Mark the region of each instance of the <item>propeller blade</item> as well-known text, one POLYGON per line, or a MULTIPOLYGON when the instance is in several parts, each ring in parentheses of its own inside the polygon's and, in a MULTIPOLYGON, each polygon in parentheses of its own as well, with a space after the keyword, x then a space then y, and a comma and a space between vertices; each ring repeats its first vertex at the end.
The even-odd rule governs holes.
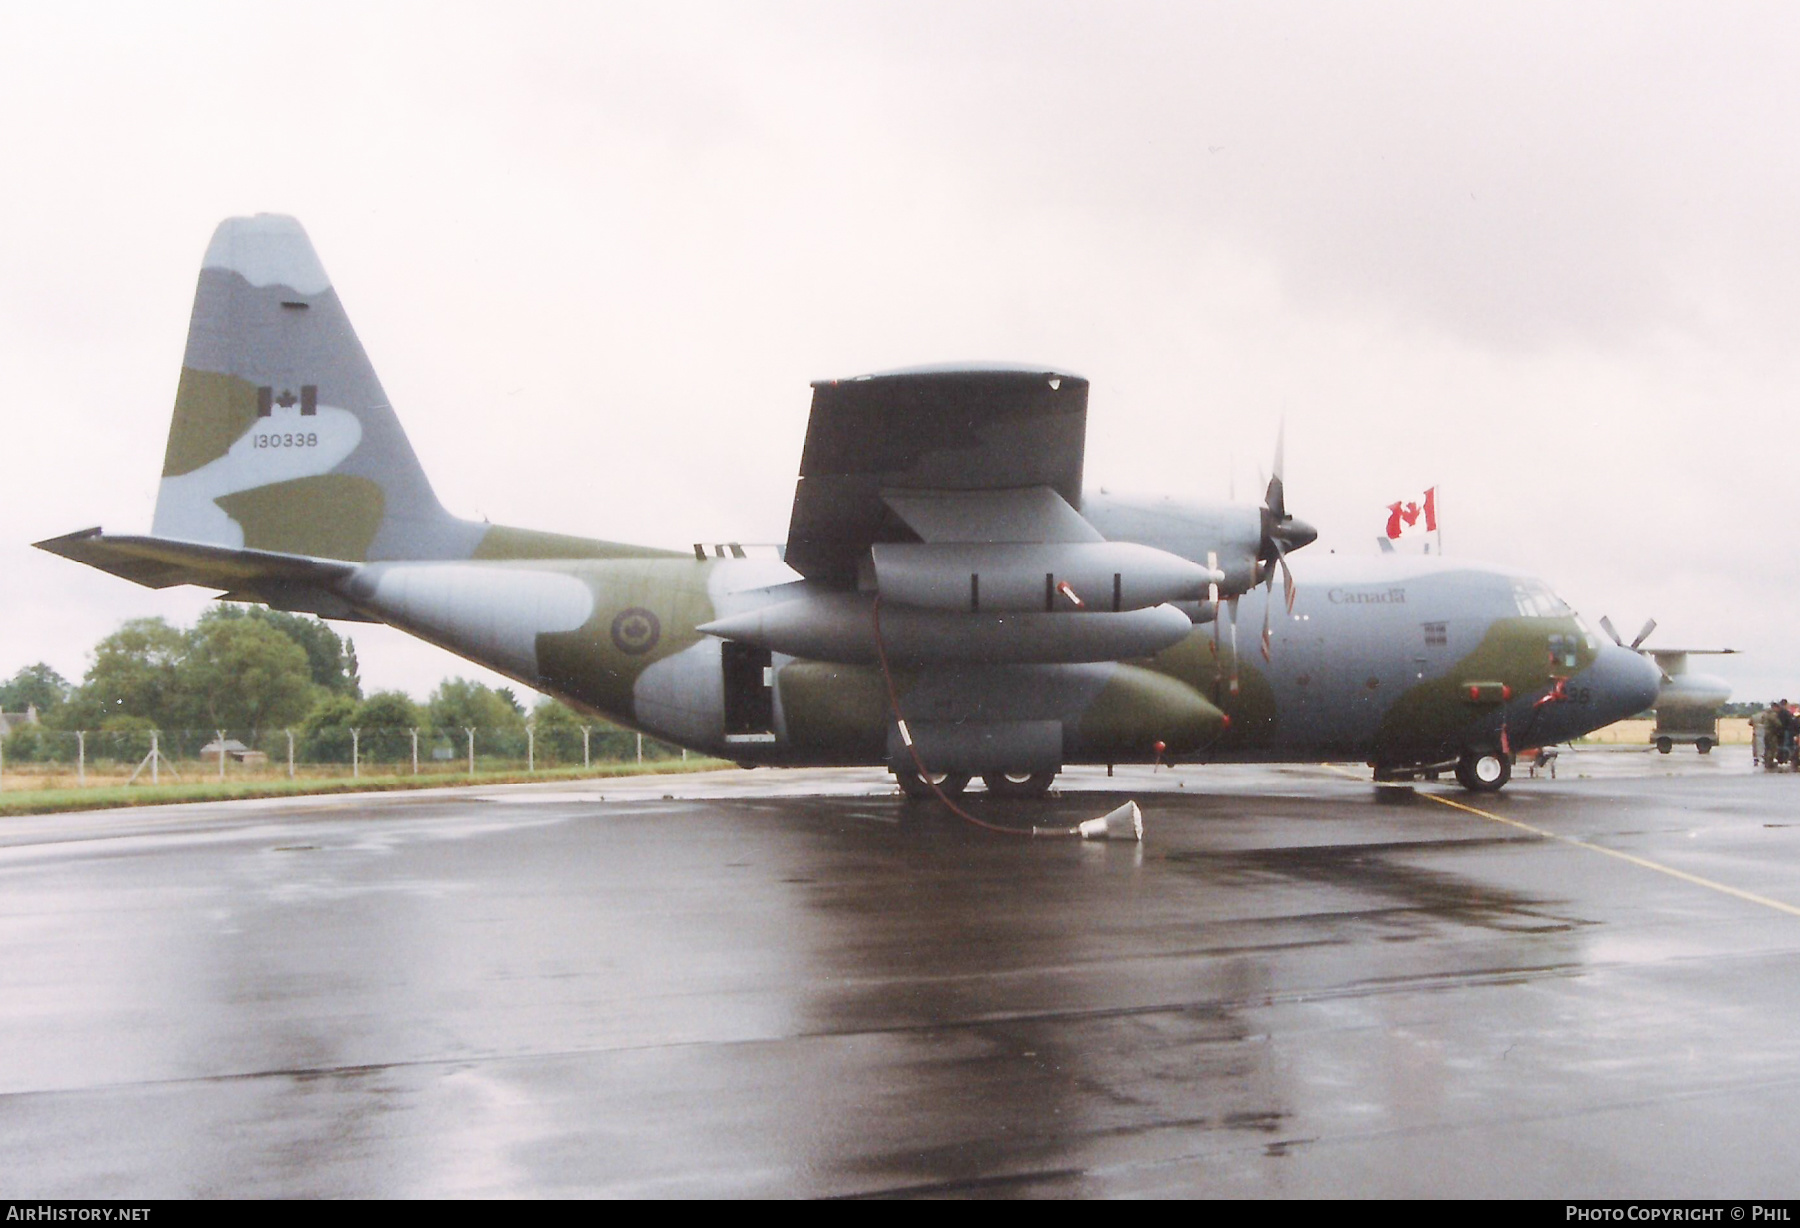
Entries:
POLYGON ((1272 577, 1265 599, 1265 607, 1260 642, 1260 649, 1265 662, 1272 662, 1271 641, 1270 608, 1272 600, 1273 581, 1272 577))
POLYGON ((1656 620, 1652 618, 1648 620, 1635 639, 1631 642, 1630 647, 1635 650, 1647 639, 1657 626, 1656 620))
POLYGON ((1278 524, 1286 518, 1284 490, 1285 419, 1278 425, 1278 435, 1272 472, 1265 493, 1265 504, 1271 515, 1274 523, 1278 524))
POLYGON ((1618 646, 1623 647, 1624 643, 1622 639, 1607 616, 1603 615, 1598 620, 1601 627, 1618 646))
POLYGON ((1228 690, 1234 697, 1239 691, 1237 620, 1239 598, 1234 596, 1229 601, 1230 621, 1231 669, 1228 690))
MULTIPOLYGON (((1218 588, 1217 584, 1210 584, 1209 589, 1209 599, 1212 603, 1213 612, 1211 649, 1214 668, 1214 673, 1212 697, 1216 702, 1219 698, 1219 690, 1223 677, 1223 664, 1220 651, 1222 630, 1221 625, 1224 619, 1224 611, 1220 608, 1218 588)), ((1208 567, 1216 569, 1216 552, 1208 552, 1208 567)))
POLYGON ((1275 539, 1277 559, 1282 577, 1287 614, 1292 615, 1297 594, 1297 589, 1286 558, 1286 550, 1279 539, 1275 539))

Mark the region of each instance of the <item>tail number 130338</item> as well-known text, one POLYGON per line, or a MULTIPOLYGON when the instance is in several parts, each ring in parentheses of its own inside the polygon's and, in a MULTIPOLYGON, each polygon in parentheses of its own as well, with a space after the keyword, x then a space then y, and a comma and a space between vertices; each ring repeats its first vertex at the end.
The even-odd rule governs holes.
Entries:
POLYGON ((253 436, 253 446, 257 449, 318 447, 318 436, 316 432, 294 432, 292 433, 258 433, 253 436))

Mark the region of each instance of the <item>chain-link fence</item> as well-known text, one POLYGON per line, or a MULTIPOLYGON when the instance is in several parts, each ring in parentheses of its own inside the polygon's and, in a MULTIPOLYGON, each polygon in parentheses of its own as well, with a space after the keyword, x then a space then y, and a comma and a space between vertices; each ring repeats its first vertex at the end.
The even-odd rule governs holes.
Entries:
POLYGON ((156 729, 148 722, 123 717, 104 729, 69 731, 33 724, 19 725, 0 741, 0 791, 155 784, 409 776, 459 776, 567 771, 630 763, 653 765, 687 757, 680 748, 617 727, 559 722, 500 728, 333 726, 270 730, 218 729, 156 729))

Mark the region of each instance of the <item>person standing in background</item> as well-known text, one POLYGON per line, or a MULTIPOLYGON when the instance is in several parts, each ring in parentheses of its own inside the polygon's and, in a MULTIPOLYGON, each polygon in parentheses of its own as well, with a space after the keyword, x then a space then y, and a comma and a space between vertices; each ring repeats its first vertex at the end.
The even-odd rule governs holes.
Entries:
POLYGON ((1775 717, 1773 705, 1759 709, 1748 720, 1752 733, 1752 746, 1753 766, 1764 763, 1767 759, 1775 717))

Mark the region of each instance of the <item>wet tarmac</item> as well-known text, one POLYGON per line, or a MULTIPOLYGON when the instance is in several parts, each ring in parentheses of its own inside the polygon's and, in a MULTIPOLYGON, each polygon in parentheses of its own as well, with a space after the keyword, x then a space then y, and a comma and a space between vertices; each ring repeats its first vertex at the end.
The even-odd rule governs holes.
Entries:
POLYGON ((1739 747, 1704 758, 1619 751, 1564 754, 1558 780, 1520 780, 1495 799, 1442 785, 1383 791, 1328 767, 1078 771, 1049 802, 983 805, 997 822, 1075 822, 1134 796, 1146 813, 1144 844, 997 838, 893 794, 881 772, 744 772, 431 793, 213 804, 0 821, 0 1185, 11 1198, 205 1196, 1497 1195, 1575 1197, 1795 1197, 1800 1178, 1800 778, 1755 775, 1739 747))

